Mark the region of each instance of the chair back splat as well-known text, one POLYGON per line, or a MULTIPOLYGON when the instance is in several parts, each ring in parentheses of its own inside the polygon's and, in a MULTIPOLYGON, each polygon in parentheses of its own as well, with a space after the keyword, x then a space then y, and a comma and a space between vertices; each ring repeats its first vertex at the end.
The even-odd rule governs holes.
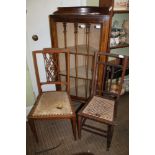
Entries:
POLYGON ((92 96, 97 95, 101 96, 114 97, 118 99, 123 90, 122 85, 124 81, 124 76, 129 73, 128 72, 127 67, 128 69, 128 56, 113 54, 111 54, 103 52, 96 52, 95 55, 95 61, 93 77, 92 86, 92 96), (99 68, 102 68, 102 72, 99 72, 99 68), (101 81, 103 82, 98 82, 101 81))
POLYGON ((53 49, 45 49, 42 51, 34 51, 33 54, 34 65, 35 69, 37 82, 39 93, 40 95, 43 91, 43 86, 47 85, 51 85, 55 84, 56 86, 56 90, 62 90, 62 87, 65 86, 66 88, 65 90, 69 93, 70 74, 69 71, 70 66, 69 55, 69 49, 55 49, 51 48, 53 49), (41 79, 41 75, 39 75, 43 73, 39 72, 39 61, 37 58, 38 56, 38 58, 42 57, 44 66, 44 71, 45 77, 41 79), (66 63, 62 65, 66 68, 63 69, 66 70, 67 74, 66 79, 64 79, 62 80, 60 76, 60 64, 61 62, 66 63), (64 59, 66 60, 63 60, 64 59), (45 80, 42 80, 43 79, 45 80))

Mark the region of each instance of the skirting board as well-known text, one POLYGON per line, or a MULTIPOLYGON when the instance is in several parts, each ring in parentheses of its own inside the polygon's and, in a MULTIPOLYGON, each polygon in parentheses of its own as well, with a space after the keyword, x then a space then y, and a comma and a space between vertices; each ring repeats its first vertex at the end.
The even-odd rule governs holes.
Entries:
POLYGON ((26 109, 26 120, 27 122, 27 117, 29 113, 32 108, 32 106, 27 106, 26 109))

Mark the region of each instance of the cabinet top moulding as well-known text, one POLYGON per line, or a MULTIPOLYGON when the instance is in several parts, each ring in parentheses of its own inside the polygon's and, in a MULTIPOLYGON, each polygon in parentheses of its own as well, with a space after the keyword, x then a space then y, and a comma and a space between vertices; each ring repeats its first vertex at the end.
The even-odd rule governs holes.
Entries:
POLYGON ((67 22, 76 23, 74 22, 83 23, 101 23, 108 18, 109 19, 112 12, 110 5, 109 7, 87 7, 83 6, 81 7, 58 7, 58 10, 56 11, 51 15, 50 16, 51 19, 52 17, 55 22, 67 22))

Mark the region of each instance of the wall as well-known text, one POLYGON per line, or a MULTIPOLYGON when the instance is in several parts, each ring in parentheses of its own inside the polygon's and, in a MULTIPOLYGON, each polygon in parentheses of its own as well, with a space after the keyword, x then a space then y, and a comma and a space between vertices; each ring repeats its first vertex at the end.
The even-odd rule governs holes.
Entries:
POLYGON ((86 4, 88 5, 86 6, 99 6, 99 0, 87 0, 86 4))
POLYGON ((30 106, 34 104, 35 100, 35 96, 33 92, 32 83, 30 77, 30 75, 29 70, 27 64, 26 66, 26 106, 30 106))
MULTIPOLYGON (((57 7, 74 6, 82 6, 86 5, 86 0, 41 0, 27 0, 26 3, 26 8, 27 12, 26 17, 26 51, 27 63, 29 71, 30 77, 28 81, 32 80, 32 83, 33 92, 31 91, 29 91, 30 87, 27 88, 28 98, 31 98, 32 101, 28 102, 27 105, 29 105, 33 104, 33 93, 34 91, 35 96, 39 95, 38 94, 38 92, 36 80, 33 63, 32 55, 32 51, 37 50, 39 50, 47 47, 51 47, 50 35, 49 26, 49 21, 48 16, 54 12, 57 8, 57 7), (34 34, 38 35, 39 39, 36 42, 32 40, 32 35, 34 34)), ((28 85, 30 84, 28 83, 27 83, 28 85)))

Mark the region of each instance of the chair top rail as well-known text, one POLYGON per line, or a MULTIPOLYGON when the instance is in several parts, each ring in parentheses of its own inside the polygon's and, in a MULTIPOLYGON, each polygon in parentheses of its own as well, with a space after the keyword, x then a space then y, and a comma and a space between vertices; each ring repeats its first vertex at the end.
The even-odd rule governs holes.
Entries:
POLYGON ((44 48, 46 49, 34 51, 32 52, 36 54, 43 53, 41 54, 52 53, 65 53, 69 52, 69 49, 63 48, 51 48, 53 49, 49 48, 44 48))

